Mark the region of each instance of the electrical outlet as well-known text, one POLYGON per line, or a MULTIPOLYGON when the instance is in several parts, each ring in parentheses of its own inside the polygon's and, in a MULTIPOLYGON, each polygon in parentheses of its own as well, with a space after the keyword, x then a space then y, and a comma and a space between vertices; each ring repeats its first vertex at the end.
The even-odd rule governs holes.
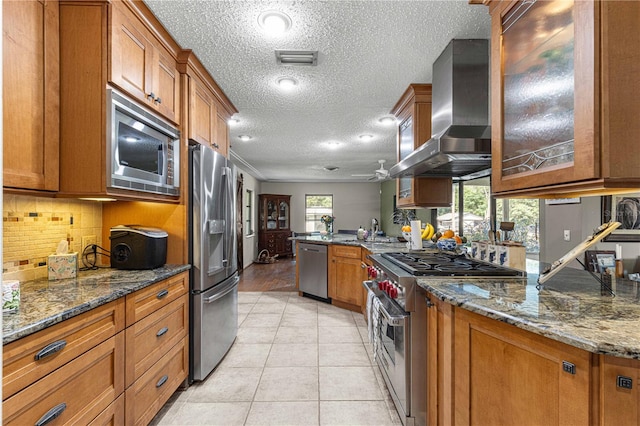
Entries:
POLYGON ((564 230, 564 241, 570 241, 571 237, 570 234, 570 230, 564 230))
POLYGON ((83 250, 89 245, 93 244, 97 244, 97 239, 96 235, 86 235, 81 238, 81 250, 83 250))

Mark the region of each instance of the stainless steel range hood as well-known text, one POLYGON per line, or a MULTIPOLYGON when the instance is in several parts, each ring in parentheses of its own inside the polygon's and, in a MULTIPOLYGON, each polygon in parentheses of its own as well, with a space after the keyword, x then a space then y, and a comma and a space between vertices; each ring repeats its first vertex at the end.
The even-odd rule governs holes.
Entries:
POLYGON ((390 169, 391 178, 408 177, 453 177, 459 179, 469 179, 489 175, 491 171, 491 131, 489 119, 489 41, 482 39, 453 39, 433 64, 432 99, 432 137, 426 142, 390 169))

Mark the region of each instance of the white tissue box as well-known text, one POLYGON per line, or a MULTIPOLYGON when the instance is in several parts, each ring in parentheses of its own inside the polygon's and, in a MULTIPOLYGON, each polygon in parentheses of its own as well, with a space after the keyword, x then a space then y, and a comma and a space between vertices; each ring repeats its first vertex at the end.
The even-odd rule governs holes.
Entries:
POLYGON ((58 254, 48 256, 48 279, 53 280, 73 278, 77 277, 78 265, 78 254, 76 251, 75 253, 63 254, 58 255, 58 254))

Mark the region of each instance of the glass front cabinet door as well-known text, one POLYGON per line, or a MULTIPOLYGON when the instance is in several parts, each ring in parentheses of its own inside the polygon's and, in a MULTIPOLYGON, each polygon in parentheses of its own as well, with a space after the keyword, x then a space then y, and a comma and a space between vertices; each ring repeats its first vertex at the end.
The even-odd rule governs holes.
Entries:
MULTIPOLYGON (((429 140, 431 136, 431 116, 432 88, 431 84, 411 84, 394 107, 391 112, 395 116, 398 123, 397 144, 397 160, 401 161, 414 150, 429 140)), ((452 197, 452 178, 425 178, 404 177, 396 179, 397 208, 422 207, 447 207, 451 205, 452 197)))
POLYGON ((561 196, 604 193, 609 190, 638 187, 640 175, 640 144, 638 140, 640 104, 637 97, 640 93, 639 67, 640 55, 638 29, 640 17, 640 2, 610 2, 559 0, 535 1, 491 2, 490 11, 492 18, 492 184, 495 195, 561 196), (624 56, 635 56, 634 61, 624 56), (632 121, 630 112, 636 116, 632 121))

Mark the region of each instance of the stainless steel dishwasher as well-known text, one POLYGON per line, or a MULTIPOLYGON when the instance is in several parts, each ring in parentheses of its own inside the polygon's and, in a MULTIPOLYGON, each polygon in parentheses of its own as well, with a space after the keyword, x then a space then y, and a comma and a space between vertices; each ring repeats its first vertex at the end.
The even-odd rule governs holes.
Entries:
POLYGON ((313 244, 299 242, 299 247, 297 259, 299 274, 299 290, 307 295, 314 296, 328 301, 327 268, 327 245, 313 244))

